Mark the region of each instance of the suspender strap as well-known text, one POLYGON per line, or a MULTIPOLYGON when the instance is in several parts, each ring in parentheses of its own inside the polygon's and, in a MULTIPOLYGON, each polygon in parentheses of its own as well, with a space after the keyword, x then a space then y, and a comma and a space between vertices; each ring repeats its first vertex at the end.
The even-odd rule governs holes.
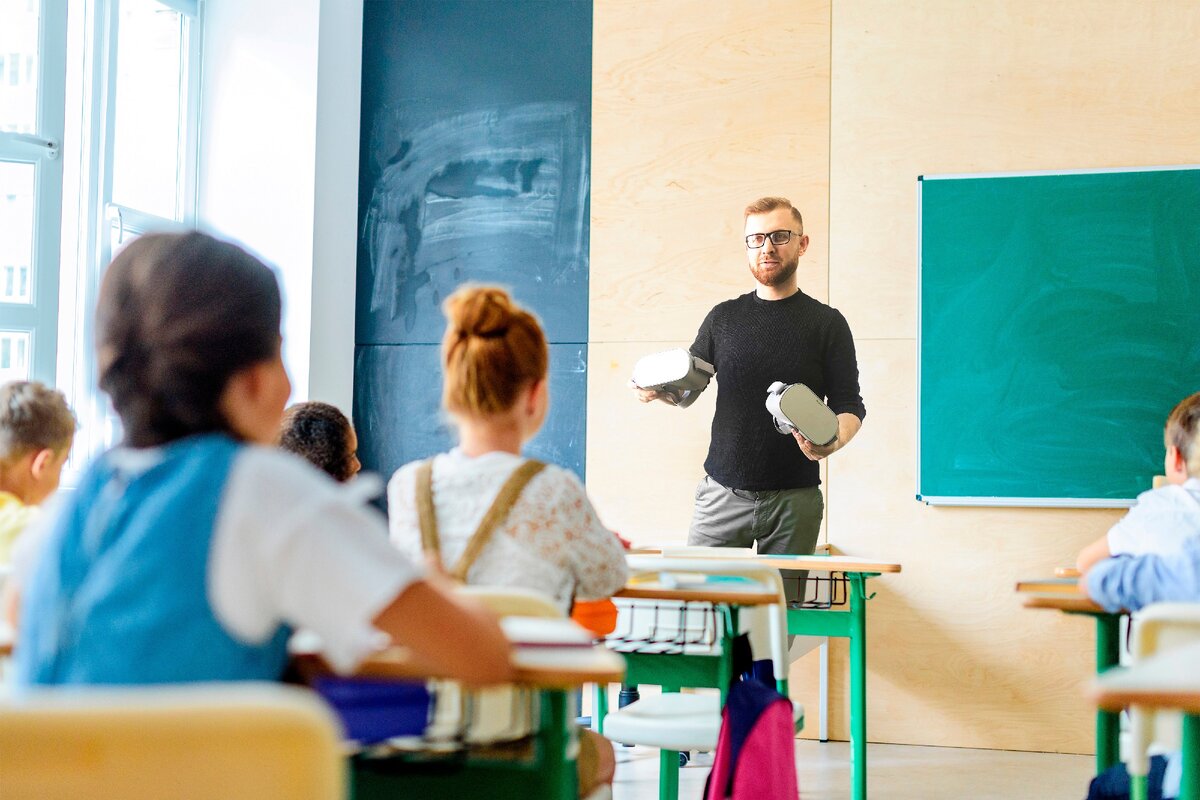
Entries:
MULTIPOLYGON (((515 470, 504 484, 467 544, 462 555, 450 574, 455 580, 464 583, 469 570, 490 539, 495 530, 505 519, 527 484, 546 467, 544 463, 529 459, 515 470)), ((426 554, 437 554, 440 561, 440 544, 437 530, 432 491, 432 459, 420 465, 417 475, 416 496, 423 549, 426 554)))
POLYGON ((432 470, 433 458, 421 463, 417 469, 415 494, 423 553, 436 556, 438 562, 441 563, 440 550, 440 544, 436 521, 436 515, 433 503, 432 488, 432 470))

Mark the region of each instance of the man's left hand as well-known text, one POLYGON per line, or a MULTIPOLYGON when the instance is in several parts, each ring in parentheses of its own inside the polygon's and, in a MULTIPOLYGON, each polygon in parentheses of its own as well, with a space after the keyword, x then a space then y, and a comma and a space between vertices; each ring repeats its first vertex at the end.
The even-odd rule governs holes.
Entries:
POLYGON ((830 444, 823 446, 816 445, 807 439, 797 431, 793 431, 792 434, 805 456, 812 461, 818 461, 830 455, 838 450, 840 445, 839 438, 835 438, 830 444))

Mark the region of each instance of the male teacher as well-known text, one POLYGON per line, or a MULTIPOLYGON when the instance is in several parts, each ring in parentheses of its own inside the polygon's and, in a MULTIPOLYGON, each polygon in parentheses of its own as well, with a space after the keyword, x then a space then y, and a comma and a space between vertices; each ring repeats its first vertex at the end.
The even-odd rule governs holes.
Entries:
MULTIPOLYGON (((716 305, 705 318, 689 352, 715 366, 719 387, 705 474, 697 489, 688 545, 743 547, 756 546, 762 554, 812 554, 818 537, 824 506, 819 484, 819 462, 847 445, 860 429, 865 413, 852 334, 842 313, 798 290, 796 270, 809 243, 800 212, 784 197, 763 197, 744 210, 747 261, 756 286, 754 291, 716 305), (803 384, 825 400, 838 417, 838 433, 834 442, 820 447, 797 433, 781 436, 765 406, 769 386, 776 381, 803 384)), ((783 572, 789 601, 801 600, 806 572, 783 572)), ((634 388, 642 402, 676 400, 665 393, 634 388)))

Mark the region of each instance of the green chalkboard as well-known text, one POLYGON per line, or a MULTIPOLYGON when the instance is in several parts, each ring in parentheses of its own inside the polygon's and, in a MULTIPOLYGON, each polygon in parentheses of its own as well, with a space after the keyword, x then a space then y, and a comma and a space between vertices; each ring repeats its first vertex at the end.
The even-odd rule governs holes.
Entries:
POLYGON ((935 504, 1125 506, 1163 470, 1163 424, 1169 411, 1181 398, 1200 389, 1200 167, 1015 175, 924 176, 920 181, 919 464, 917 498, 935 504))

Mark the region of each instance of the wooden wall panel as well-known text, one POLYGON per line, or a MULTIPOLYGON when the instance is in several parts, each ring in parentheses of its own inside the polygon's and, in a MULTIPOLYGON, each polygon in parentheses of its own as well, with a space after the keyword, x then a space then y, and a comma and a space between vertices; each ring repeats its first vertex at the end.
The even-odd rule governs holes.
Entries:
MULTIPOLYGON (((1195 100, 1200 94, 1200 8, 1193 3, 1071 2, 1051 5, 1001 1, 968 4, 947 0, 907 3, 864 0, 834 5, 832 58, 830 300, 846 313, 858 341, 868 419, 858 440, 830 461, 829 540, 847 553, 902 559, 904 574, 874 582, 879 594, 870 606, 870 738, 876 741, 1079 752, 1092 750, 1092 714, 1081 693, 1092 669, 1092 626, 1089 620, 1023 610, 1011 589, 1016 580, 1070 561, 1079 548, 1105 531, 1119 511, 929 508, 914 501, 916 452, 916 177, 921 174, 1196 163, 1200 126, 1195 100)), ((1112 231, 1113 247, 1121 247, 1121 231, 1112 231)))
MULTIPOLYGON (((919 174, 1195 163, 1200 132, 1200 5, 1182 0, 1158 3, 1077 0, 1051 5, 999 0, 967 4, 952 0, 758 3, 596 0, 594 17, 592 227, 587 483, 606 522, 632 538, 682 542, 708 438, 712 396, 688 410, 639 406, 622 386, 640 354, 688 343, 710 305, 750 289, 739 241, 741 205, 760 194, 786 193, 803 209, 813 244, 800 266, 801 287, 845 312, 857 339, 868 418, 859 439, 829 462, 826 479, 828 540, 841 552, 901 560, 904 573, 873 581, 869 620, 869 722, 872 741, 1082 752, 1092 749, 1092 715, 1080 692, 1093 664, 1090 620, 1022 609, 1012 583, 1064 563, 1117 519, 1117 510, 934 509, 915 502, 916 260, 916 178, 919 174)), ((816 657, 808 656, 792 668, 793 691, 809 711, 809 735, 816 734, 816 657)), ((846 737, 845 648, 834 647, 832 735, 846 737)))
POLYGON ((594 7, 593 84, 593 135, 587 472, 589 489, 605 522, 638 541, 685 541, 695 491, 708 445, 715 386, 688 410, 638 404, 626 386, 636 358, 655 351, 689 345, 711 306, 753 289, 741 240, 743 206, 761 195, 785 194, 802 210, 812 243, 799 268, 803 290, 823 300, 827 295, 829 2, 770 0, 752 6, 716 0, 597 0, 594 7))
POLYGON ((712 0, 597 0, 594 7, 592 216, 590 342, 616 341, 690 343, 705 313, 715 303, 752 289, 741 241, 743 206, 761 195, 784 194, 802 210, 812 242, 801 268, 803 288, 821 299, 826 296, 828 178, 829 2, 773 0, 749 4, 712 0))

